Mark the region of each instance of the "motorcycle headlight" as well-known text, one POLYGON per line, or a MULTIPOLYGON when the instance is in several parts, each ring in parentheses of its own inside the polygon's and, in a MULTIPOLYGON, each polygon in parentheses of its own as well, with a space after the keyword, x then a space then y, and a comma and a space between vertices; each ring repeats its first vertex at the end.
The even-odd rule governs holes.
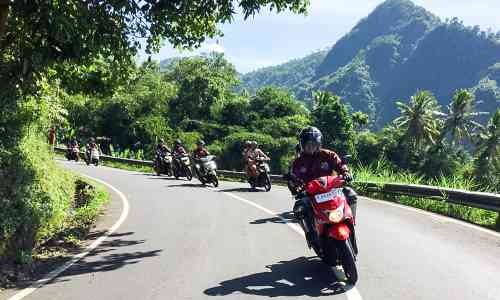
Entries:
POLYGON ((206 168, 212 170, 212 169, 216 169, 217 167, 215 162, 213 161, 211 161, 206 164, 206 168))
POLYGON ((328 216, 328 218, 329 220, 334 223, 338 223, 343 219, 344 215, 344 205, 341 205, 341 206, 334 210, 327 210, 323 212, 328 216))

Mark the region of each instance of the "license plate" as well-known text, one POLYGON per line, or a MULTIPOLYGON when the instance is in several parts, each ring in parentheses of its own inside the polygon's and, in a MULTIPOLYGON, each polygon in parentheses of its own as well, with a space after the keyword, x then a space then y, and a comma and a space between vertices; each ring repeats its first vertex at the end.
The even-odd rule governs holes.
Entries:
POLYGON ((315 195, 315 199, 317 203, 320 203, 332 200, 333 199, 337 196, 342 196, 343 194, 343 190, 339 188, 335 188, 337 189, 333 189, 329 192, 321 194, 315 195))

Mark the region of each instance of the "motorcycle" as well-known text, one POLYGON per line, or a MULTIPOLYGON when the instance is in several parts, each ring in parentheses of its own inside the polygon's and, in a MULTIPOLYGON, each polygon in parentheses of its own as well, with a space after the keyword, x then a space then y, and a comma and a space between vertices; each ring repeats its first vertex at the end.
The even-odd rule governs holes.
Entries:
POLYGON ((68 161, 75 160, 73 161, 78 162, 80 157, 79 156, 79 147, 75 146, 73 146, 68 148, 66 153, 66 157, 68 161))
POLYGON ((100 157, 100 154, 98 149, 94 147, 95 148, 92 148, 86 149, 86 164, 88 165, 93 164, 96 166, 98 166, 100 157))
POLYGON ((215 160, 216 157, 213 155, 209 155, 198 159, 199 163, 195 163, 195 170, 198 178, 202 184, 211 183, 216 187, 219 185, 217 174, 216 169, 217 171, 217 166, 215 160))
POLYGON ((307 241, 310 248, 312 247, 316 254, 329 266, 336 266, 341 265, 344 271, 348 283, 354 285, 358 279, 358 275, 356 261, 358 250, 355 235, 355 220, 343 190, 346 183, 342 176, 325 176, 311 181, 304 186, 302 190, 296 195, 296 199, 302 201, 305 197, 312 208, 312 216, 309 218, 312 222, 312 233, 305 222, 307 210, 302 206, 297 209, 294 206, 294 213, 306 235, 313 238, 307 241))
POLYGON ((169 152, 165 154, 159 151, 157 151, 154 163, 154 170, 159 177, 162 173, 168 176, 172 176, 173 174, 172 166, 173 160, 172 156, 169 152))
POLYGON ((249 177, 248 181, 252 189, 254 189, 258 187, 264 187, 265 191, 267 192, 271 190, 271 179, 269 175, 270 169, 269 164, 268 166, 267 160, 259 158, 257 158, 256 161, 257 167, 257 171, 258 175, 255 177, 249 177))
POLYGON ((180 177, 186 177, 188 181, 192 180, 193 176, 191 168, 191 164, 189 156, 186 154, 175 157, 173 167, 173 173, 175 178, 177 179, 180 177))

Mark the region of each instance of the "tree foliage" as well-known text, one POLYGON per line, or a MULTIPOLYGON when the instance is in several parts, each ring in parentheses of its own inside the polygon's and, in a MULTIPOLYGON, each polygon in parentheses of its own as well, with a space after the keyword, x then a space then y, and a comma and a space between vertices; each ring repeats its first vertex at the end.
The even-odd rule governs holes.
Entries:
POLYGON ((340 97, 339 97, 328 92, 317 92, 314 97, 314 107, 311 113, 313 124, 322 131, 324 139, 324 146, 330 149, 333 149, 341 154, 349 154, 356 155, 354 144, 354 133, 352 121, 348 113, 347 107, 342 103, 340 97))
POLYGON ((416 149, 421 149, 426 144, 435 144, 437 136, 439 135, 441 125, 439 118, 440 114, 439 107, 435 98, 429 91, 421 91, 411 97, 409 103, 397 102, 397 104, 401 112, 401 116, 394 120, 395 124, 404 130, 405 134, 405 139, 416 149))

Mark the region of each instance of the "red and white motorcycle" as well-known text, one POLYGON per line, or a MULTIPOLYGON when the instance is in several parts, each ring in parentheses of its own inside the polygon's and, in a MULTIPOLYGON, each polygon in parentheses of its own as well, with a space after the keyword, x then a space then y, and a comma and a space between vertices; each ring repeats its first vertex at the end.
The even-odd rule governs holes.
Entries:
MULTIPOLYGON (((316 253, 324 262, 330 266, 342 266, 348 283, 354 285, 358 279, 358 274, 356 264, 357 247, 354 228, 355 220, 343 189, 346 183, 342 176, 324 176, 311 181, 304 185, 296 196, 296 200, 307 201, 312 208, 312 227, 314 232, 310 233, 304 217, 297 216, 301 226, 306 234, 314 237, 312 241, 308 241, 309 246, 313 248, 316 253)), ((308 212, 303 211, 304 214, 308 212)))

